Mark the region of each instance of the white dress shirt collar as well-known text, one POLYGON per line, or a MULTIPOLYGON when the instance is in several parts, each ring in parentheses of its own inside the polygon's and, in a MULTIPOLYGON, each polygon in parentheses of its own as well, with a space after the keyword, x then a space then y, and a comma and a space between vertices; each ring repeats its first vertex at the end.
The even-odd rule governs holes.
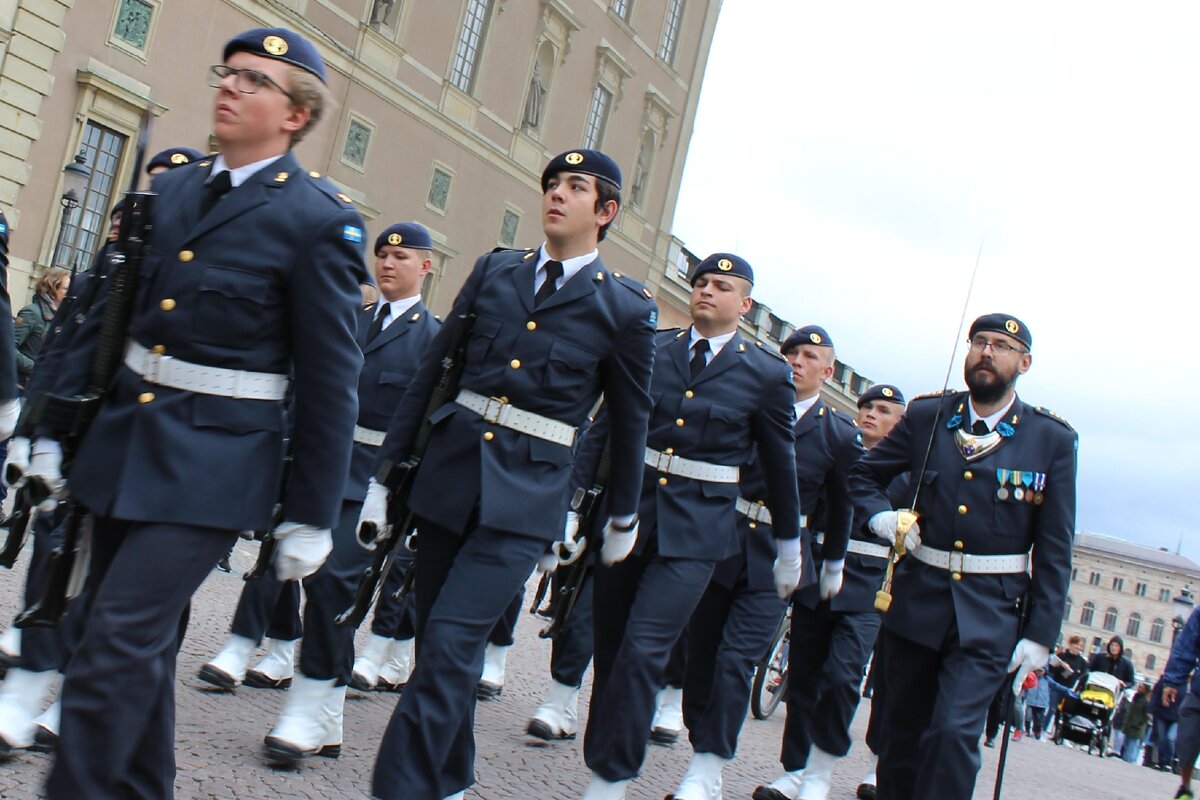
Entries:
POLYGON ((972 400, 968 400, 970 423, 972 428, 976 421, 982 419, 988 427, 989 432, 994 430, 999 421, 1006 415, 1015 403, 1016 397, 1015 392, 1008 404, 1002 409, 986 417, 979 417, 972 400))
MULTIPOLYGON (((568 280, 598 257, 598 250, 594 250, 586 254, 566 259, 561 261, 563 268, 563 275, 557 283, 557 288, 561 288, 568 280)), ((545 273, 543 269, 545 263, 553 259, 547 254, 545 244, 539 248, 535 276, 535 292, 540 288, 545 279, 545 273)))
POLYGON ((222 171, 230 171, 231 186, 235 189, 259 171, 283 157, 283 154, 275 156, 232 169, 228 167, 222 155, 218 154, 214 160, 207 183, 222 171))
POLYGON ((378 318, 381 314, 385 314, 382 329, 386 329, 392 322, 401 317, 411 308, 422 299, 419 294, 414 296, 388 301, 381 296, 376 309, 374 318, 378 318))
POLYGON ((709 345, 709 354, 706 360, 706 364, 711 362, 736 333, 736 329, 727 333, 712 337, 705 337, 699 334, 693 325, 690 329, 689 346, 689 354, 699 340, 707 338, 709 345))
POLYGON ((794 403, 795 418, 798 422, 816 403, 820 398, 820 392, 812 396, 803 400, 799 400, 794 403))

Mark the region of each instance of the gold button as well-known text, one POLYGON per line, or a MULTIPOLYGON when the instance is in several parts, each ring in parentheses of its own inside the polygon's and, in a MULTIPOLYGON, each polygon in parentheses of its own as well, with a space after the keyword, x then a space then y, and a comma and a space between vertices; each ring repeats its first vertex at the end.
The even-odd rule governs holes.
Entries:
POLYGON ((685 398, 691 399, 694 397, 694 393, 692 390, 688 390, 683 394, 685 394, 685 398))
POLYGON ((669 447, 663 452, 668 455, 673 455, 674 453, 674 449, 669 447))
POLYGON ((658 481, 660 485, 667 485, 668 481, 669 480, 665 477, 660 477, 658 481))
POLYGON ((176 306, 176 301, 171 298, 164 298, 160 303, 160 310, 167 312, 172 311, 176 306))
POLYGON ((525 328, 529 331, 534 331, 537 327, 536 321, 528 321, 525 328))
POLYGON ((973 472, 970 470, 966 470, 964 473, 964 479, 968 480, 972 480, 974 476, 973 477, 973 472))
POLYGON ((313 178, 318 178, 320 177, 320 173, 316 171, 309 171, 309 176, 313 178))
POLYGON ((956 550, 963 550, 964 546, 964 544, 960 539, 959 541, 955 541, 954 546, 956 550))
POLYGON ((958 572, 953 572, 952 574, 952 578, 956 581, 961 581, 963 576, 962 577, 962 573, 958 572))
POLYGON ((960 515, 964 515, 968 513, 968 507, 965 505, 960 505, 957 510, 960 515))
POLYGON ((164 345, 159 344, 152 347, 152 352, 160 355, 165 354, 166 350, 164 345))
POLYGON ((488 431, 483 434, 483 439, 486 441, 492 441, 494 437, 494 432, 488 431))
POLYGON ((194 257, 194 252, 189 250, 182 250, 178 255, 178 260, 185 263, 190 262, 194 257))
POLYGON ((685 424, 685 420, 682 418, 677 418, 675 421, 675 425, 678 427, 683 427, 685 424))
POLYGON ((521 363, 519 359, 513 359, 510 363, 510 367, 513 369, 518 369, 521 367, 521 363))
POLYGON ((138 397, 138 402, 142 404, 147 404, 151 402, 155 399, 155 395, 150 392, 141 393, 138 397))
POLYGON ((756 529, 757 526, 756 522, 750 522, 748 526, 751 529, 756 529))

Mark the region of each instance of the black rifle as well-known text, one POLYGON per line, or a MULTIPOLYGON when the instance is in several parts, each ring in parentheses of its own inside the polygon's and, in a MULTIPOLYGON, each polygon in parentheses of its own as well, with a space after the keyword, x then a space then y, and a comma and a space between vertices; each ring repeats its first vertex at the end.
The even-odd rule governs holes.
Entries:
POLYGON ((611 438, 605 445, 594 475, 592 488, 586 490, 581 487, 576 490, 571 502, 571 508, 578 515, 579 525, 576 540, 578 547, 584 548, 584 552, 576 555, 575 560, 559 569, 560 581, 550 621, 539 633, 540 638, 556 638, 565 628, 570 619, 586 579, 591 571, 596 555, 585 550, 595 548, 590 532, 607 488, 609 478, 611 438))
POLYGON ((254 540, 261 542, 257 558, 253 566, 243 576, 243 580, 249 581, 262 577, 271 567, 279 540, 273 536, 274 529, 283 522, 283 494, 287 488, 292 462, 292 456, 290 453, 285 457, 280 480, 279 499, 273 509, 271 520, 267 530, 254 532, 254 540))
MULTIPOLYGON (((59 432, 63 453, 63 473, 69 473, 71 457, 90 426, 121 364, 143 259, 152 230, 151 210, 156 194, 137 190, 149 137, 151 115, 148 110, 142 118, 130 187, 124 198, 124 207, 118 238, 109 255, 107 289, 101 324, 90 366, 89 383, 83 394, 71 397, 44 394, 35 399, 29 424, 44 423, 59 432)), ((56 626, 65 611, 67 603, 79 593, 86 577, 91 542, 83 524, 84 509, 68 497, 65 502, 67 514, 64 542, 48 555, 45 584, 42 597, 18 616, 14 623, 17 628, 56 626)), ((34 493, 31 502, 40 494, 49 494, 45 486, 29 482, 26 488, 34 493)))
POLYGON ((25 542, 36 515, 34 511, 36 504, 31 503, 29 493, 24 486, 20 486, 15 491, 14 503, 12 512, 0 525, 8 528, 4 546, 0 553, 0 565, 11 570, 25 542))
MULTIPOLYGON (((429 398, 423 420, 409 457, 403 463, 383 462, 375 478, 391 492, 387 512, 387 523, 390 533, 377 541, 378 532, 374 523, 364 523, 356 534, 363 543, 375 541, 376 545, 372 561, 360 579, 353 604, 334 620, 338 626, 359 627, 377 598, 382 583, 394 560, 397 543, 403 541, 413 526, 413 517, 408 501, 416 474, 432 433, 429 417, 444 405, 454 402, 465 363, 465 350, 475 315, 463 315, 442 361, 440 377, 429 398)), ((410 572, 415 571, 415 563, 410 572)))

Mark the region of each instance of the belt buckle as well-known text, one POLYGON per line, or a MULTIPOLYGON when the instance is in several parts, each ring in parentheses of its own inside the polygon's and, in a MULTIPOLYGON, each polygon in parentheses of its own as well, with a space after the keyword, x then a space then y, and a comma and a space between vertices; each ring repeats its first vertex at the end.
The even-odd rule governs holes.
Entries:
POLYGON ((162 355, 147 348, 143 353, 142 366, 143 372, 142 376, 147 382, 154 383, 158 383, 161 365, 162 355))
POLYGON ((508 405, 507 401, 499 398, 491 397, 486 398, 484 409, 480 416, 487 422, 493 424, 501 424, 501 416, 508 405))
POLYGON ((672 461, 675 457, 674 455, 656 451, 655 468, 658 471, 666 473, 670 473, 671 469, 672 461))
POLYGON ((958 551, 952 551, 948 553, 948 571, 960 573, 965 571, 965 554, 958 551))
POLYGON ((753 502, 752 511, 752 517, 756 522, 760 522, 764 521, 764 513, 765 507, 762 500, 753 502))

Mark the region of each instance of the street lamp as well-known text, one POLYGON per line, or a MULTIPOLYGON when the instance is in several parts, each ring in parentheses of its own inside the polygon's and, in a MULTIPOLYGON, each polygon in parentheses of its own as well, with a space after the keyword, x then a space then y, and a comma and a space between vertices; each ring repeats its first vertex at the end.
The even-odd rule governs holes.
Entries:
POLYGON ((1172 621, 1173 630, 1172 645, 1191 614, 1195 603, 1190 591, 1187 589, 1182 589, 1179 595, 1175 597, 1172 601, 1174 615, 1172 621))
POLYGON ((58 266, 60 251, 64 243, 67 225, 74 210, 79 207, 81 196, 85 193, 90 175, 90 171, 86 164, 86 148, 83 148, 63 170, 63 179, 64 191, 59 200, 63 210, 60 222, 60 228, 51 261, 51 266, 58 266))

